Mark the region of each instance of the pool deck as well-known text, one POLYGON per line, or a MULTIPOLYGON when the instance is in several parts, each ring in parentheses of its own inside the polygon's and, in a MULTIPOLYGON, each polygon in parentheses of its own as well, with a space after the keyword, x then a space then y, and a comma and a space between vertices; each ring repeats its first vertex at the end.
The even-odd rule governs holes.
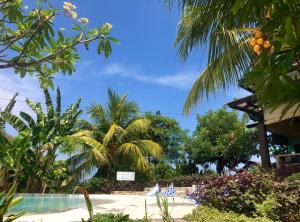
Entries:
MULTIPOLYGON (((129 214, 132 219, 142 219, 145 214, 145 199, 147 203, 147 208, 148 216, 152 219, 160 219, 160 213, 158 208, 156 204, 156 197, 152 197, 135 195, 90 195, 90 199, 102 199, 114 201, 108 204, 94 205, 94 213, 118 213, 129 214)), ((17 220, 17 222, 80 222, 81 218, 88 219, 88 211, 82 208, 78 208, 64 212, 55 213, 37 214, 25 215, 17 220)), ((169 198, 169 209, 173 218, 183 218, 187 214, 191 213, 195 206, 191 201, 182 197, 177 197, 173 198, 169 198)))

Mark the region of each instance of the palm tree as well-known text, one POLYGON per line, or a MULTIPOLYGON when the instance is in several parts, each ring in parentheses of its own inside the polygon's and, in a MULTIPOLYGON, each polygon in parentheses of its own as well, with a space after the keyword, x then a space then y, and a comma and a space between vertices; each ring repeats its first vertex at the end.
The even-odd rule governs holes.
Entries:
POLYGON ((215 92, 221 89, 228 89, 232 84, 236 84, 243 74, 249 70, 254 61, 255 55, 249 43, 251 32, 246 29, 242 29, 242 27, 255 28, 256 20, 251 16, 247 19, 239 13, 235 15, 231 12, 234 5, 235 1, 217 0, 182 0, 182 16, 180 21, 175 44, 179 46, 179 57, 185 61, 193 49, 199 46, 203 46, 208 48, 208 66, 199 76, 192 88, 185 103, 184 112, 188 113, 192 107, 195 107, 203 98, 208 96, 211 92, 215 92))
POLYGON ((89 116, 93 121, 94 131, 103 132, 107 132, 111 126, 111 125, 116 124, 122 127, 125 127, 134 120, 136 119, 139 110, 137 104, 133 101, 127 101, 127 94, 120 96, 117 93, 110 89, 107 90, 108 102, 107 107, 100 104, 95 104, 88 108, 88 112, 89 116))
MULTIPOLYGON (((299 54, 297 54, 300 32, 290 31, 295 29, 295 25, 292 21, 297 20, 299 13, 299 1, 277 1, 273 0, 267 1, 243 0, 227 1, 229 0, 178 0, 182 13, 175 43, 179 48, 179 57, 185 61, 193 50, 201 46, 208 50, 208 62, 207 67, 200 75, 194 84, 186 100, 183 112, 187 113, 211 93, 215 93, 237 84, 238 80, 245 77, 249 78, 246 84, 250 85, 255 84, 255 89, 260 101, 263 105, 282 104, 288 97, 293 104, 299 102, 299 81, 287 76, 281 77, 285 80, 283 82, 279 77, 293 70, 300 70, 300 65, 295 66, 291 66, 295 61, 299 60, 299 54), (259 56, 255 54, 250 42, 253 32, 258 29, 262 29, 270 39, 274 46, 268 51, 259 56), (253 72, 254 67, 259 68, 253 72)), ((164 0, 169 3, 173 0, 164 0)))
POLYGON ((92 172, 94 168, 99 168, 98 174, 104 175, 108 177, 112 177, 114 172, 120 166, 120 162, 126 159, 128 165, 132 163, 137 170, 146 170, 148 163, 145 158, 148 154, 155 158, 159 158, 162 152, 161 147, 156 143, 150 140, 142 139, 145 137, 150 125, 150 121, 146 119, 137 117, 138 109, 136 103, 127 100, 126 95, 120 96, 108 88, 108 103, 107 107, 100 105, 94 105, 89 109, 89 113, 94 123, 89 125, 86 121, 87 130, 74 135, 78 138, 81 138, 84 143, 89 144, 89 147, 84 146, 79 153, 73 156, 70 160, 76 170, 78 175, 82 176, 92 172))
MULTIPOLYGON (((154 158, 158 158, 161 156, 162 152, 161 146, 151 140, 139 139, 148 131, 150 124, 149 120, 145 119, 137 119, 128 125, 126 128, 113 124, 100 141, 91 138, 93 133, 90 131, 83 131, 73 135, 75 137, 83 144, 89 144, 89 146, 84 146, 80 152, 72 157, 70 161, 76 168, 77 173, 81 176, 88 175, 95 167, 99 167, 101 171, 106 171, 106 176, 110 178, 113 177, 115 172, 118 168, 120 161, 126 160, 128 164, 133 164, 136 170, 140 170, 142 171, 146 170, 149 165, 145 157, 150 155, 154 158)), ((105 173, 101 172, 101 176, 105 173)))

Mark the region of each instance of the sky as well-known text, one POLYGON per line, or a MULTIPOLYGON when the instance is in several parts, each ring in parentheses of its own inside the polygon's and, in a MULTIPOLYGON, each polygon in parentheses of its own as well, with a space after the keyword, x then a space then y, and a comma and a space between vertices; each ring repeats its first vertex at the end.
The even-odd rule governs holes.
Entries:
MULTIPOLYGON (((120 94, 128 93, 128 98, 137 102, 141 112, 158 111, 177 120, 183 129, 187 129, 191 134, 197 125, 196 114, 203 114, 211 109, 215 110, 233 99, 245 96, 246 92, 238 88, 234 88, 228 92, 222 92, 201 103, 189 116, 182 116, 183 104, 195 80, 207 65, 207 52, 202 48, 195 50, 186 62, 178 59, 177 48, 173 48, 179 17, 178 11, 176 7, 169 11, 163 4, 163 0, 75 0, 71 2, 76 5, 79 17, 88 17, 91 27, 99 26, 107 22, 113 25, 111 35, 121 41, 120 45, 113 44, 112 56, 106 59, 102 56, 97 55, 95 45, 87 51, 79 47, 79 52, 82 60, 76 64, 76 72, 71 76, 55 75, 55 85, 60 87, 62 94, 62 105, 67 106, 75 102, 77 98, 82 97, 82 106, 84 110, 92 104, 97 103, 106 104, 107 95, 107 88, 111 88, 120 94)), ((19 92, 19 100, 29 98, 35 101, 44 101, 37 80, 28 76, 22 79, 15 75, 12 70, 0 70, 0 108, 4 106, 14 93, 19 92)), ((15 114, 22 110, 28 111, 25 102, 18 102, 14 110, 15 114)), ((62 29, 68 27, 71 21, 57 22, 62 29)), ((55 5, 62 7, 63 1, 56 0, 55 5)), ((29 10, 31 5, 29 0, 29 10)), ((82 117, 87 118, 86 114, 82 117)), ((68 34, 68 28, 65 33, 68 34)))

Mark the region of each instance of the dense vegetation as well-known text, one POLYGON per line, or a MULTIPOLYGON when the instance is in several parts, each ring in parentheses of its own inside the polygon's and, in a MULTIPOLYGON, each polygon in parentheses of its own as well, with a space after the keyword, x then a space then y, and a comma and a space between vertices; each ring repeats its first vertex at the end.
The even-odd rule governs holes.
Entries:
MULTIPOLYGON (((0 5, 0 69, 12 68, 21 77, 30 74, 38 78, 45 97, 44 102, 32 102, 29 97, 26 102, 31 111, 13 114, 17 93, 0 113, 0 189, 0 221, 9 209, 22 200, 22 197, 14 199, 14 192, 48 193, 70 192, 79 184, 94 193, 109 193, 116 189, 137 190, 152 185, 158 181, 163 185, 174 182, 175 186, 189 186, 195 183, 199 184, 197 192, 192 193, 191 197, 199 204, 203 205, 186 218, 190 221, 300 221, 300 191, 299 174, 295 174, 282 181, 269 172, 240 172, 233 176, 223 176, 225 169, 235 170, 239 163, 246 163, 253 155, 257 154, 257 143, 256 132, 246 128, 248 118, 240 118, 236 112, 229 112, 225 107, 198 117, 198 125, 190 138, 175 119, 161 115, 160 112, 141 115, 137 104, 127 99, 127 93, 121 96, 108 88, 108 104, 92 104, 87 112, 89 119, 82 119, 81 98, 66 108, 62 108, 61 90, 57 87, 55 103, 50 89, 54 89, 53 76, 59 72, 70 75, 75 71, 74 64, 81 59, 76 49, 80 44, 89 49, 90 43, 97 42, 97 52, 107 57, 112 53, 111 42, 119 43, 116 39, 110 36, 112 25, 108 23, 93 29, 88 28, 89 18, 77 18, 76 6, 66 1, 62 6, 53 6, 46 0, 38 0, 35 8, 29 11, 21 0, 1 0, 0 5), (116 172, 121 170, 135 171, 137 183, 115 183, 116 172), (57 30, 55 24, 59 18, 73 20, 70 28, 73 35, 65 35, 61 30, 57 30), (207 167, 215 163, 218 175, 199 176, 199 166, 205 170, 201 174, 211 174, 207 167), (5 130, 8 124, 16 130, 16 135, 11 135, 5 130), (68 156, 67 160, 57 160, 60 153, 68 156)), ((237 83, 243 77, 242 84, 255 90, 260 106, 273 107, 286 103, 285 112, 299 102, 299 80, 289 73, 299 71, 300 39, 299 0, 269 0, 265 1, 243 0, 230 1, 222 0, 179 0, 182 11, 176 43, 179 47, 179 55, 185 60, 194 48, 203 45, 208 46, 208 66, 196 81, 187 99, 184 110, 186 113, 201 100, 210 93, 237 83)), ((89 221, 133 221, 126 215, 93 215, 87 191, 83 190, 90 216, 89 221)), ((172 221, 168 211, 168 204, 166 199, 158 197, 158 202, 164 221, 172 221)), ((10 222, 23 214, 11 215, 5 220, 10 222)))

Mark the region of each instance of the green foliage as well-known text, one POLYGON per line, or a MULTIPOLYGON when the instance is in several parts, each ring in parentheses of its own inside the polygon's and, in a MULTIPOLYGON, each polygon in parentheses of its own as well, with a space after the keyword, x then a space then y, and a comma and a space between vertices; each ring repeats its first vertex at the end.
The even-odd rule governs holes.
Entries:
POLYGON ((12 208, 18 204, 23 200, 23 198, 22 196, 14 198, 14 196, 16 189, 16 185, 12 186, 6 194, 3 192, 0 193, 0 222, 10 222, 15 220, 24 215, 26 213, 10 214, 5 217, 7 218, 5 219, 4 220, 4 215, 12 208))
POLYGON ((160 115, 159 111, 155 115, 151 113, 145 113, 145 117, 151 121, 151 126, 148 132, 149 139, 155 141, 160 144, 163 149, 164 153, 164 158, 168 161, 174 163, 179 161, 184 158, 183 147, 188 138, 187 131, 181 129, 180 125, 175 119, 168 117, 160 115))
POLYGON ((111 181, 106 178, 91 178, 91 179, 83 183, 82 186, 90 193, 111 193, 112 190, 114 185, 113 186, 113 181, 111 181))
POLYGON ((281 104, 287 104, 284 112, 292 108, 292 106, 298 103, 300 94, 298 77, 294 75, 288 75, 289 72, 295 71, 299 71, 299 61, 300 25, 298 17, 299 15, 299 1, 294 0, 290 1, 278 0, 263 1, 245 0, 237 0, 233 1, 221 0, 193 0, 189 1, 185 0, 179 0, 182 13, 178 29, 175 45, 179 45, 179 56, 185 60, 193 50, 201 46, 208 47, 208 61, 207 68, 202 72, 192 88, 186 101, 184 110, 187 114, 191 108, 195 106, 211 93, 215 93, 222 89, 229 89, 231 85, 237 85, 238 80, 245 77, 244 85, 254 87, 260 103, 273 108, 281 104), (269 40, 271 44, 270 49, 265 49, 261 54, 256 55, 250 44, 250 40, 255 30, 261 30, 265 38, 269 40))
POLYGON ((95 145, 88 147, 82 147, 81 151, 73 156, 70 160, 75 167, 75 173, 81 176, 87 172, 91 172, 96 167, 99 169, 96 176, 103 176, 111 178, 115 178, 115 174, 118 169, 144 172, 149 170, 150 166, 146 158, 147 156, 151 156, 156 159, 160 158, 162 151, 161 147, 153 141, 146 138, 146 135, 150 128, 151 122, 145 118, 137 118, 137 106, 135 102, 129 101, 127 100, 126 95, 120 96, 111 90, 109 88, 108 93, 108 103, 107 107, 100 105, 95 105, 89 109, 89 113, 93 121, 92 125, 85 121, 85 126, 89 129, 76 135, 79 138, 86 143, 92 143, 95 145))
POLYGON ((48 185, 52 186, 51 182, 55 176, 55 167, 54 163, 58 152, 67 153, 73 152, 76 147, 72 143, 71 147, 70 135, 74 135, 78 130, 76 126, 79 117, 82 112, 79 108, 81 99, 77 100, 77 102, 66 109, 65 112, 61 112, 61 96, 59 88, 57 89, 56 104, 56 108, 53 104, 53 102, 47 89, 44 90, 45 100, 47 112, 43 111, 41 103, 35 103, 28 99, 26 99, 26 103, 36 116, 34 117, 27 113, 21 111, 19 116, 11 114, 10 112, 2 112, 2 118, 3 120, 17 130, 19 134, 10 144, 8 150, 10 155, 14 161, 12 168, 15 172, 16 177, 14 182, 19 183, 26 184, 26 192, 44 192, 47 186, 48 185), (54 172, 49 172, 51 170, 54 172))
POLYGON ((255 174, 248 172, 244 172, 234 175, 236 176, 224 176, 210 179, 204 182, 200 187, 197 194, 192 195, 197 202, 204 205, 216 208, 223 211, 231 211, 249 216, 253 216, 255 213, 255 204, 263 202, 265 198, 268 194, 272 193, 272 188, 273 184, 272 179, 272 175, 270 174, 257 173, 255 174))
POLYGON ((274 180, 275 178, 271 172, 263 172, 256 169, 255 172, 245 172, 239 173, 234 176, 225 176, 203 181, 199 187, 197 193, 191 195, 199 204, 217 209, 221 211, 229 211, 245 215, 250 217, 261 216, 269 219, 273 221, 282 221, 297 222, 300 218, 299 203, 300 205, 300 184, 292 184, 284 182, 279 182, 274 180))
POLYGON ((295 173, 291 175, 286 178, 285 179, 286 182, 291 183, 300 183, 300 173, 295 173))
POLYGON ((43 87, 49 86, 53 87, 53 75, 60 72, 71 75, 75 70, 74 63, 80 59, 77 49, 79 45, 83 45, 88 50, 91 43, 98 43, 98 54, 102 54, 106 57, 110 56, 112 49, 111 42, 120 43, 116 39, 110 36, 112 25, 108 23, 96 28, 89 28, 87 17, 77 20, 76 6, 72 5, 59 5, 55 2, 53 7, 48 0, 38 0, 36 5, 30 10, 22 0, 17 0, 0 1, 0 48, 1 62, 0 69, 13 68, 17 74, 23 77, 27 74, 34 75, 39 78, 40 82, 43 87), (60 23, 65 20, 70 22, 63 30, 73 30, 66 35, 62 29, 58 29, 56 24, 60 23))
POLYGON ((82 220, 84 222, 147 222, 147 220, 134 220, 129 218, 129 215, 117 214, 98 214, 94 215, 92 220, 86 220, 88 221, 82 220))
POLYGON ((254 155, 258 153, 257 146, 258 141, 257 140, 255 131, 247 129, 246 126, 247 120, 245 119, 240 120, 236 112, 228 112, 224 107, 214 112, 210 111, 198 118, 198 125, 191 139, 187 145, 186 150, 189 154, 189 158, 198 164, 215 163, 217 166, 218 173, 221 173, 226 166, 230 169, 235 167, 240 163, 245 163, 254 155))
POLYGON ((167 197, 163 197, 161 194, 157 194, 156 199, 157 205, 160 211, 160 212, 162 219, 163 222, 173 222, 174 220, 171 216, 169 210, 169 206, 168 199, 167 197))
POLYGON ((256 208, 257 214, 267 217, 275 221, 287 221, 296 222, 300 220, 300 210, 299 212, 300 199, 299 195, 300 191, 300 185, 293 185, 285 183, 276 184, 272 193, 268 195, 262 203, 256 204, 256 208))
POLYGON ((155 176, 157 180, 164 179, 171 179, 177 176, 178 176, 176 170, 169 164, 164 161, 160 161, 159 163, 155 165, 155 176))
POLYGON ((223 222, 272 222, 272 220, 266 219, 268 218, 258 217, 254 218, 246 217, 246 216, 231 212, 223 212, 218 210, 214 208, 203 206, 201 206, 193 210, 192 214, 186 215, 185 219, 190 222, 210 222, 214 221, 223 222))

